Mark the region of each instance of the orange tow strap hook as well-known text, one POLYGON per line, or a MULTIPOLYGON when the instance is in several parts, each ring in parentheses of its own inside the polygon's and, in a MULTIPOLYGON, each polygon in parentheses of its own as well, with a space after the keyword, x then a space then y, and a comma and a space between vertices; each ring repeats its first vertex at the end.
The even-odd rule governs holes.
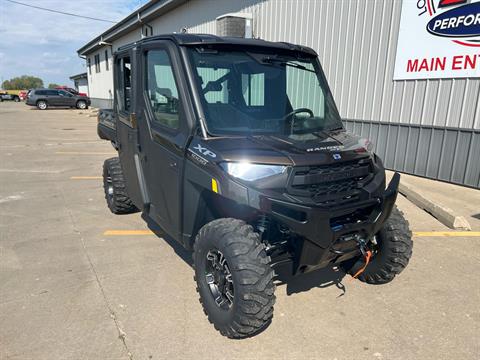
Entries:
POLYGON ((365 263, 363 267, 356 272, 353 276, 353 278, 356 278, 364 272, 370 261, 372 254, 373 253, 369 250, 368 250, 365 255, 365 263))

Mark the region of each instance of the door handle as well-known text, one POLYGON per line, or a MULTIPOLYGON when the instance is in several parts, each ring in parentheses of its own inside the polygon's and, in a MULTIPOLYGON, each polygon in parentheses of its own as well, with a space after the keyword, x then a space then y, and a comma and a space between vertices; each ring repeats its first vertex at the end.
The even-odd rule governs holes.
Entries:
POLYGON ((169 167, 175 169, 177 168, 177 163, 174 161, 173 161, 169 163, 169 167))

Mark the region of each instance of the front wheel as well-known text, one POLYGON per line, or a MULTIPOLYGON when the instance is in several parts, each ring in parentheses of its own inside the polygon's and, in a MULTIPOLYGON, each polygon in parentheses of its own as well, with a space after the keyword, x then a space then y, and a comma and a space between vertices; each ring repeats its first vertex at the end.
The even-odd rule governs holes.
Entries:
MULTIPOLYGON (((395 206, 392 211, 390 216, 385 223, 382 229, 375 235, 372 247, 372 260, 362 273, 358 277, 359 280, 370 284, 384 284, 393 280, 395 276, 401 273, 406 267, 412 255, 413 244, 411 231, 408 222, 404 217, 402 212, 395 206)), ((364 265, 363 258, 347 270, 352 276, 364 265)))
POLYGON ((15 101, 13 102, 20 102, 20 98, 17 96, 15 96, 13 100, 15 101))
POLYGON ((216 219, 202 227, 197 236, 194 246, 195 279, 197 283, 197 288, 204 311, 208 319, 221 334, 230 338, 242 338, 254 335, 269 325, 273 315, 273 306, 275 301, 273 277, 274 273, 270 265, 270 259, 265 250, 265 246, 251 226, 240 220, 230 218, 216 219))
POLYGON ((80 101, 77 101, 76 105, 77 109, 79 109, 83 110, 88 108, 86 101, 82 100, 78 100, 80 101))
POLYGON ((36 105, 39 110, 44 110, 48 108, 48 105, 46 101, 42 100, 41 100, 37 102, 36 105))

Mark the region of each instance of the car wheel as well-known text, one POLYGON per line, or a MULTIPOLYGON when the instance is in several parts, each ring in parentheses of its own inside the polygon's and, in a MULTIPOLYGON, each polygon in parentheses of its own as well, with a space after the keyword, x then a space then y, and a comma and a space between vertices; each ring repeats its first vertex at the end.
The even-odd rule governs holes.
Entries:
POLYGON ((124 177, 119 158, 115 157, 105 160, 103 168, 103 181, 106 201, 108 206, 112 213, 117 214, 126 214, 138 212, 139 210, 128 196, 124 177))
POLYGON ((79 109, 83 110, 87 108, 87 103, 85 102, 86 101, 81 100, 77 101, 76 105, 77 109, 79 109))
POLYGON ((20 102, 20 98, 16 96, 15 98, 14 96, 14 101, 16 102, 20 102))
POLYGON ((194 246, 194 254, 195 278, 201 303, 208 319, 221 334, 230 338, 245 338, 256 334, 265 328, 270 324, 273 314, 273 306, 275 302, 275 286, 273 282, 274 272, 270 265, 271 259, 266 253, 265 246, 260 240, 260 236, 251 226, 240 220, 231 218, 221 218, 213 221, 203 226, 198 233, 194 246))
POLYGON ((41 100, 36 103, 37 108, 41 110, 44 110, 48 108, 48 105, 46 101, 42 100, 41 100))

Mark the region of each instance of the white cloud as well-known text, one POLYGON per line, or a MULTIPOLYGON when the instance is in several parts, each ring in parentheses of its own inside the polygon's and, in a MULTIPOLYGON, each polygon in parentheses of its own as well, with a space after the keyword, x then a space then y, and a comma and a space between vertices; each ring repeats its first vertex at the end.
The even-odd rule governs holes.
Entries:
MULTIPOLYGON (((69 76, 85 71, 84 61, 77 56, 76 50, 114 24, 73 17, 44 11, 2 1, 0 15, 0 49, 2 50, 0 58, 0 78, 7 79, 25 74, 34 75, 42 78, 46 85, 50 82, 70 84, 69 76)), ((108 19, 114 21, 119 21, 141 5, 148 0, 85 0, 81 2, 57 0, 42 0, 41 2, 32 0, 22 0, 26 3, 47 8, 93 17, 108 19)))

